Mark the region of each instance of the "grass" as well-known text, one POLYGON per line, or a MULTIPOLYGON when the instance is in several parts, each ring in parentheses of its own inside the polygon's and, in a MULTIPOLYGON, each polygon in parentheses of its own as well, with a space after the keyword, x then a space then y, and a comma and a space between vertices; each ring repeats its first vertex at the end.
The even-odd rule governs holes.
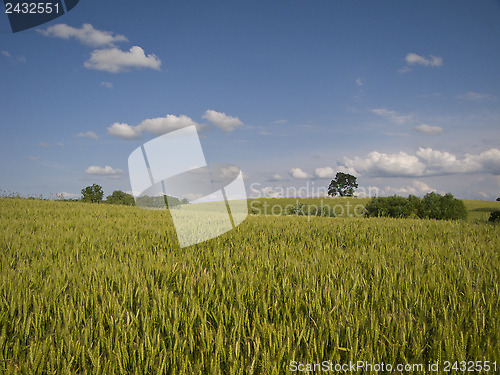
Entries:
POLYGON ((280 374, 289 371, 291 360, 303 363, 365 361, 376 363, 424 363, 448 360, 500 360, 500 226, 481 223, 386 219, 251 216, 233 231, 206 242, 182 249, 178 245, 169 213, 119 206, 3 198, 0 202, 0 372, 10 374, 164 374, 280 374))

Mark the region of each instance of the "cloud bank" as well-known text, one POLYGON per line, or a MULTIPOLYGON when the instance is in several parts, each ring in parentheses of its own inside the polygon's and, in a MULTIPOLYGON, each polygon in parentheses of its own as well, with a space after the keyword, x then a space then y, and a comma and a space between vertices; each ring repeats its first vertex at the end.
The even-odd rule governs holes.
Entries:
POLYGON ((372 177, 413 177, 434 176, 467 173, 490 173, 496 175, 500 175, 500 150, 495 148, 488 150, 476 155, 472 154, 465 154, 461 159, 450 153, 431 149, 433 148, 419 148, 413 156, 404 152, 393 154, 380 153, 376 151, 370 153, 365 157, 355 157, 351 159, 346 157, 338 165, 352 170, 360 174, 372 177))
POLYGON ((187 116, 183 115, 179 116, 171 115, 167 115, 164 117, 153 118, 144 120, 138 125, 134 126, 124 123, 113 123, 107 130, 110 135, 127 140, 140 139, 143 132, 148 132, 158 136, 176 130, 193 125, 196 125, 198 128, 202 126, 187 116))

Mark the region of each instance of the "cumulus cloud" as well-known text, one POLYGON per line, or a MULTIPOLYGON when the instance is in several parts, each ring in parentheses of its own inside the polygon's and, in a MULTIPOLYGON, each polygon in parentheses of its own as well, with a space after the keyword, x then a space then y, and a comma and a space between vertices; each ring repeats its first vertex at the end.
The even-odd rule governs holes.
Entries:
POLYGON ((103 31, 96 29, 90 24, 85 23, 79 29, 65 24, 59 24, 51 26, 45 30, 41 29, 37 29, 36 31, 45 36, 59 38, 68 40, 72 38, 76 39, 83 44, 93 47, 114 46, 115 43, 129 41, 125 36, 108 31, 103 31))
POLYGON ((40 142, 39 145, 41 147, 48 148, 49 146, 49 144, 45 142, 40 142))
POLYGON ((386 154, 375 151, 368 154, 367 158, 355 157, 351 159, 345 157, 342 166, 349 168, 363 174, 374 176, 382 176, 386 177, 393 176, 417 176, 422 175, 425 169, 425 164, 420 161, 416 156, 401 152, 397 154, 386 154))
POLYGON ((11 57, 11 54, 7 51, 5 50, 1 50, 1 52, 0 50, 1 54, 9 58, 11 57))
POLYGON ((85 132, 81 132, 76 134, 76 137, 85 138, 91 138, 97 140, 99 139, 98 135, 95 132, 89 131, 85 132))
POLYGON ((400 152, 396 154, 388 154, 376 152, 376 151, 369 153, 367 157, 355 157, 352 159, 345 157, 343 161, 340 165, 353 171, 356 173, 374 177, 414 177, 431 176, 466 173, 488 173, 500 175, 500 150, 494 148, 476 155, 470 154, 465 154, 461 159, 451 153, 431 149, 433 148, 419 148, 414 155, 410 155, 404 152, 400 152))
POLYGON ((385 117, 396 123, 401 124, 407 123, 408 122, 412 120, 412 116, 410 115, 402 115, 392 110, 389 110, 385 108, 375 108, 377 109, 372 109, 371 112, 377 115, 385 117))
POLYGON ((189 117, 184 115, 179 116, 171 115, 166 115, 165 117, 161 117, 157 118, 147 119, 141 122, 137 127, 140 131, 147 131, 156 135, 160 135, 176 130, 186 127, 198 124, 189 117))
POLYGON ((307 179, 313 177, 311 176, 299 168, 292 168, 289 172, 290 175, 295 178, 300 179, 307 179))
POLYGON ((414 53, 408 53, 405 58, 406 62, 410 65, 421 65, 426 66, 437 67, 442 66, 444 60, 440 57, 431 55, 427 58, 424 57, 414 53))
POLYGON ((131 126, 125 123, 117 123, 112 124, 107 130, 110 135, 120 138, 128 140, 139 139, 141 136, 141 132, 136 128, 138 127, 131 126))
POLYGON ((357 78, 355 82, 358 87, 362 87, 363 85, 361 78, 357 78))
POLYGON ((113 177, 111 176, 116 176, 120 175, 124 173, 124 171, 120 169, 114 169, 110 166, 101 167, 97 166, 89 166, 85 171, 85 173, 93 175, 103 175, 113 177))
POLYGON ((225 114, 225 113, 212 110, 207 110, 202 118, 206 119, 225 132, 228 133, 232 132, 236 127, 244 125, 242 124, 244 123, 240 121, 238 117, 233 117, 225 114))
POLYGON ((316 177, 320 179, 325 179, 334 178, 335 176, 335 171, 330 167, 325 167, 323 168, 316 168, 314 172, 315 177, 316 177))
POLYGON ((414 130, 427 135, 438 135, 442 133, 444 129, 438 126, 433 126, 425 124, 422 124, 414 127, 413 128, 414 130))
POLYGON ((84 66, 89 69, 92 69, 114 73, 125 72, 130 71, 131 68, 148 68, 156 70, 160 70, 161 60, 153 54, 146 55, 143 49, 138 46, 132 46, 129 51, 123 51, 115 47, 111 48, 94 50, 91 54, 90 59, 85 62, 84 66))
POLYGON ((377 190, 381 191, 383 196, 398 195, 404 196, 413 195, 418 196, 422 196, 430 192, 436 192, 436 189, 432 188, 422 181, 414 180, 411 185, 403 187, 393 187, 387 186, 382 189, 377 190))
POLYGON ((134 126, 124 123, 114 123, 107 129, 109 134, 119 138, 126 139, 126 140, 139 139, 144 131, 151 133, 158 136, 175 130, 194 125, 199 128, 202 127, 189 117, 184 115, 179 116, 171 115, 167 115, 164 117, 152 118, 143 120, 139 125, 134 126))

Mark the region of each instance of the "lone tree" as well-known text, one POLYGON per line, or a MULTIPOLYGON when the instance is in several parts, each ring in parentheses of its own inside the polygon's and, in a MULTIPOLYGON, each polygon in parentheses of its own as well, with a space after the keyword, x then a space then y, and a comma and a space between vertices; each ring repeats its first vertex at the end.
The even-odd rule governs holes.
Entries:
POLYGON ((328 196, 336 196, 337 194, 342 197, 345 196, 353 196, 354 193, 354 189, 358 187, 358 185, 356 182, 356 177, 352 175, 340 172, 338 172, 334 180, 332 180, 328 188, 328 196))
POLYGON ((84 202, 99 203, 101 203, 103 198, 104 193, 101 186, 96 184, 91 185, 93 186, 88 186, 81 190, 82 198, 80 199, 84 202))

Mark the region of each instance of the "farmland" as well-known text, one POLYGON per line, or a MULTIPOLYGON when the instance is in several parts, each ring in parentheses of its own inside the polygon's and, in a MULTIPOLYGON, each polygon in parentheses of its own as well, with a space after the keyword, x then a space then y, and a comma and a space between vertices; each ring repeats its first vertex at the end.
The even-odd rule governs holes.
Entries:
MULTIPOLYGON (((443 222, 428 220, 347 217, 337 218, 251 215, 235 230, 206 242, 182 249, 178 245, 169 211, 147 211, 134 207, 8 198, 1 198, 0 206, 0 373, 179 374, 213 373, 238 374, 277 374, 289 372, 291 360, 303 363, 365 361, 373 363, 420 363, 471 360, 500 362, 500 226, 482 222, 490 209, 494 209, 500 202, 466 203, 473 217, 467 222, 443 222)), ((293 202, 277 200, 273 204, 285 205, 293 202)))

